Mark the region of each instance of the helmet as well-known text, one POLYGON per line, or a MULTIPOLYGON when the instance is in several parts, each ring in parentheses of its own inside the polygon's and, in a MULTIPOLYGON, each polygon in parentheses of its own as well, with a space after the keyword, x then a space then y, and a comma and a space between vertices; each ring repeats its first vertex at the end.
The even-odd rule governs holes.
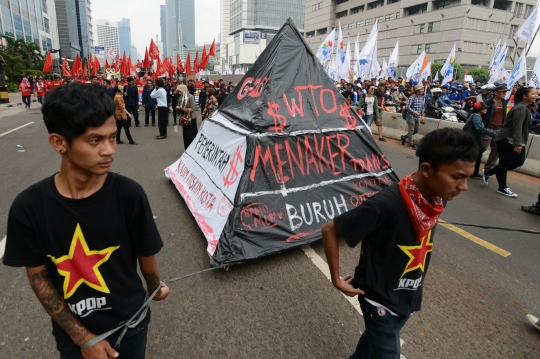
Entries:
POLYGON ((431 90, 432 95, 433 94, 438 93, 442 93, 442 92, 441 88, 435 88, 431 90))

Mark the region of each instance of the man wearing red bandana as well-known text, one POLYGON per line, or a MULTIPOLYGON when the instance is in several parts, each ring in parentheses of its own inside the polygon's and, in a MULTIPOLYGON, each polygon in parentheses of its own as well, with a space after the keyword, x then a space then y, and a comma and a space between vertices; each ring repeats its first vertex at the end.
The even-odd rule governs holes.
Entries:
POLYGON ((400 359, 400 331, 412 313, 421 309, 423 284, 433 248, 433 240, 438 217, 444 210, 446 201, 451 200, 467 189, 467 180, 474 172, 474 166, 479 149, 473 137, 459 130, 444 128, 430 133, 424 137, 416 153, 419 158, 418 172, 405 176, 399 183, 389 186, 354 209, 335 218, 322 228, 323 243, 334 286, 349 297, 358 296, 366 328, 359 341, 355 352, 349 359, 400 359), (353 276, 348 275, 341 277, 339 271, 339 240, 341 236, 351 248, 361 243, 360 260, 353 276))

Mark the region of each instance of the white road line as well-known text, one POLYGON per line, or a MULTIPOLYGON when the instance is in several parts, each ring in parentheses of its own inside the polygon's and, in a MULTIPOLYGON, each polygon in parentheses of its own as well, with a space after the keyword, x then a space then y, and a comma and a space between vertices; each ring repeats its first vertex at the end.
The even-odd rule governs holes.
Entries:
MULTIPOLYGON (((308 245, 305 245, 301 247, 305 254, 315 265, 327 278, 327 279, 331 281, 331 278, 329 268, 326 262, 308 245)), ((342 293, 342 294, 349 302, 358 312, 362 317, 363 315, 357 297, 349 297, 342 293)), ((401 345, 403 347, 404 342, 400 337, 401 345)), ((400 359, 406 359, 402 354, 400 359)))
POLYGON ((7 236, 5 236, 0 242, 0 260, 3 256, 5 251, 6 240, 7 236))
POLYGON ((15 131, 27 126, 34 123, 35 122, 30 122, 26 124, 18 127, 14 129, 8 131, 1 134, 0 133, 0 137, 1 137, 15 131))

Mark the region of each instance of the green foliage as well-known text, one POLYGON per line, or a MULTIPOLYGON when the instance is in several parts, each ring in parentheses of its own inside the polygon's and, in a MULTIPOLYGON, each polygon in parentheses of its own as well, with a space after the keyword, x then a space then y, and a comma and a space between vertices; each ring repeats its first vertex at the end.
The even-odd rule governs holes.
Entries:
POLYGON ((489 70, 484 68, 474 68, 476 69, 472 69, 468 70, 468 74, 472 76, 475 82, 480 81, 481 83, 485 83, 489 80, 490 76, 489 70))
POLYGON ((15 93, 19 91, 17 84, 12 82, 6 82, 6 85, 8 89, 8 92, 13 93, 15 93))
MULTIPOLYGON (((439 72, 439 78, 442 82, 443 77, 440 73, 441 68, 443 67, 444 63, 439 63, 435 62, 437 63, 432 63, 431 67, 431 71, 432 79, 434 79, 437 72, 439 72)), ((454 79, 458 79, 462 77, 462 69, 460 64, 457 64, 455 69, 454 72, 454 79)))
POLYGON ((38 76, 42 75, 42 71, 40 70, 25 70, 25 75, 31 74, 33 76, 38 76))
MULTIPOLYGON (((41 51, 41 50, 37 44, 33 42, 26 42, 22 39, 15 39, 6 35, 2 35, 0 36, 6 40, 6 46, 1 47, 0 53, 4 56, 5 61, 9 66, 8 58, 4 54, 10 55, 17 63, 12 65, 12 68, 17 68, 26 72, 31 69, 42 68, 44 63, 44 56, 41 51)), ((8 75, 12 81, 16 80, 18 76, 12 76, 8 75)))
POLYGON ((24 70, 24 68, 22 56, 14 56, 4 51, 4 49, 0 47, 0 54, 4 59, 4 68, 6 76, 10 82, 16 82, 19 76, 20 72, 24 70))

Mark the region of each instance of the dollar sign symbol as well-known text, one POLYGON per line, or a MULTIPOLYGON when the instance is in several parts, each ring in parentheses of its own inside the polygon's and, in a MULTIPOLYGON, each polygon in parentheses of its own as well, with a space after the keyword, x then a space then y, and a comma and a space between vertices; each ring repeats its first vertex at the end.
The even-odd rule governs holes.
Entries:
POLYGON ((278 109, 281 107, 275 102, 268 102, 268 114, 273 118, 274 122, 274 126, 270 126, 268 129, 272 131, 276 131, 274 132, 279 135, 284 135, 284 129, 287 124, 287 122, 286 118, 278 113, 278 109))
POLYGON ((351 106, 347 103, 342 103, 340 106, 340 116, 342 116, 346 121, 345 128, 352 130, 356 129, 356 119, 351 113, 351 106))
POLYGON ((230 162, 230 168, 226 176, 221 177, 223 178, 224 186, 227 188, 236 182, 238 178, 238 172, 236 168, 238 162, 243 163, 243 161, 241 153, 242 145, 239 145, 237 148, 235 153, 233 157, 230 162))

